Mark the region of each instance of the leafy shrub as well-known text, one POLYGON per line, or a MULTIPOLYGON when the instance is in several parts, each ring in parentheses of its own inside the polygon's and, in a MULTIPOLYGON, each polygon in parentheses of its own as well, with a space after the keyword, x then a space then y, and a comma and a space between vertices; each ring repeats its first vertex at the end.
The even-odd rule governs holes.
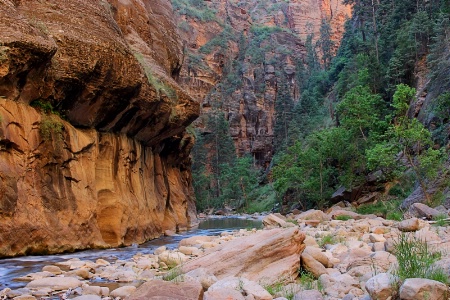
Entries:
POLYGON ((62 140, 62 134, 64 126, 63 125, 60 121, 53 116, 49 115, 44 115, 42 118, 39 128, 40 133, 42 138, 44 141, 48 141, 53 139, 58 142, 62 140))
POLYGON ((386 218, 391 217, 390 219, 396 220, 399 214, 402 215, 402 212, 398 209, 402 201, 399 199, 391 199, 384 201, 378 201, 373 203, 360 205, 356 210, 357 213, 362 214, 370 214, 381 215, 386 218))

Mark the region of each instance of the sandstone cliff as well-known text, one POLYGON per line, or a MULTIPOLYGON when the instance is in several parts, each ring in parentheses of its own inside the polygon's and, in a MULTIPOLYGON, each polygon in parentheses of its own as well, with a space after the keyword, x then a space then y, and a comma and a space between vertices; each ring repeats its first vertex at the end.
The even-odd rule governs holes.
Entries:
POLYGON ((230 125, 230 132, 239 155, 251 153, 260 167, 269 163, 274 152, 274 129, 276 122, 276 112, 277 92, 282 84, 286 86, 290 97, 294 102, 298 101, 302 82, 301 73, 306 63, 306 41, 308 35, 312 35, 312 46, 320 57, 320 49, 314 45, 320 36, 320 28, 322 20, 326 20, 331 26, 331 40, 335 42, 335 51, 343 34, 344 21, 351 15, 351 8, 342 4, 339 0, 277 1, 257 1, 213 0, 194 5, 195 1, 173 0, 174 7, 180 19, 178 26, 186 48, 185 63, 182 67, 179 80, 180 84, 202 103, 202 114, 206 115, 196 125, 207 131, 204 120, 209 113, 214 113, 218 110, 223 111, 230 125))
POLYGON ((198 115, 200 106, 175 82, 181 67, 182 48, 176 31, 170 2, 165 0, 139 1, 27 1, 0 0, 0 170, 0 257, 28 253, 55 252, 93 247, 106 247, 138 243, 159 236, 165 229, 185 229, 196 218, 192 195, 189 154, 194 139, 184 130, 198 115))

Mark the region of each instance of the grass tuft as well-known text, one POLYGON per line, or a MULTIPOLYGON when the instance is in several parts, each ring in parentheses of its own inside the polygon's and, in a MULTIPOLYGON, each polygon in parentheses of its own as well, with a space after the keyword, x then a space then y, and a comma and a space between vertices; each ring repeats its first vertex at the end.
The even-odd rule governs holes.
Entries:
POLYGON ((417 238, 410 234, 401 234, 394 243, 394 255, 396 255, 398 262, 398 268, 393 272, 402 280, 409 278, 424 278, 438 281, 448 285, 448 277, 442 269, 432 265, 441 258, 441 253, 438 251, 431 251, 426 241, 417 238))

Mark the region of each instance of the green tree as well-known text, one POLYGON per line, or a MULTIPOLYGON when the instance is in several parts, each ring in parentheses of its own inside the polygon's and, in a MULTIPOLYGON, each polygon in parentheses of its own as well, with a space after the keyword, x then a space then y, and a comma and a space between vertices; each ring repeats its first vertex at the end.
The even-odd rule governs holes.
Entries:
POLYGON ((391 174, 399 174, 407 168, 410 168, 414 173, 428 203, 431 203, 431 199, 427 190, 426 180, 435 177, 439 168, 442 158, 442 152, 433 148, 433 142, 431 138, 431 133, 415 118, 410 119, 407 115, 407 111, 410 103, 415 96, 415 89, 403 84, 397 86, 392 106, 395 110, 394 120, 387 132, 386 139, 382 144, 376 145, 372 148, 367 150, 368 166, 371 169, 381 168, 391 174), (397 155, 401 153, 400 157, 397 155))

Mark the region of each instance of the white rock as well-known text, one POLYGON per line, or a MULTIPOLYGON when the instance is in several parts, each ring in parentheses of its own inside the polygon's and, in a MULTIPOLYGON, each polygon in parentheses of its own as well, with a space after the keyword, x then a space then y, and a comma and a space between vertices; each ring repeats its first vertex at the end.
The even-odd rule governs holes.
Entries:
POLYGON ((383 244, 386 240, 382 234, 377 234, 371 233, 369 236, 370 241, 373 243, 379 242, 383 242, 383 244))
POLYGON ((110 294, 111 297, 115 298, 117 297, 124 298, 128 296, 133 293, 136 289, 136 287, 134 286, 122 286, 124 287, 120 287, 112 291, 110 294))
POLYGON ((296 293, 293 299, 294 300, 323 300, 323 297, 321 293, 317 290, 306 290, 296 293))
POLYGON ((396 282, 399 280, 391 274, 387 273, 381 273, 371 278, 366 282, 365 287, 370 296, 374 299, 387 299, 395 294, 396 290, 396 282))
POLYGON ((229 277, 218 281, 214 284, 209 287, 208 292, 213 292, 217 290, 228 289, 232 289, 236 290, 241 291, 248 295, 252 295, 256 300, 271 300, 274 298, 264 288, 257 283, 249 280, 245 278, 229 277))
POLYGON ((71 299, 72 300, 101 300, 102 298, 100 296, 96 295, 81 295, 83 296, 79 296, 71 299))
POLYGON ((42 271, 50 272, 56 275, 58 275, 62 273, 62 270, 57 266, 51 265, 47 265, 42 268, 42 271))
POLYGON ((76 288, 81 286, 82 282, 79 280, 75 278, 71 277, 51 277, 47 278, 44 278, 35 280, 28 283, 26 287, 32 289, 50 288, 54 290, 66 290, 70 288, 76 288))

